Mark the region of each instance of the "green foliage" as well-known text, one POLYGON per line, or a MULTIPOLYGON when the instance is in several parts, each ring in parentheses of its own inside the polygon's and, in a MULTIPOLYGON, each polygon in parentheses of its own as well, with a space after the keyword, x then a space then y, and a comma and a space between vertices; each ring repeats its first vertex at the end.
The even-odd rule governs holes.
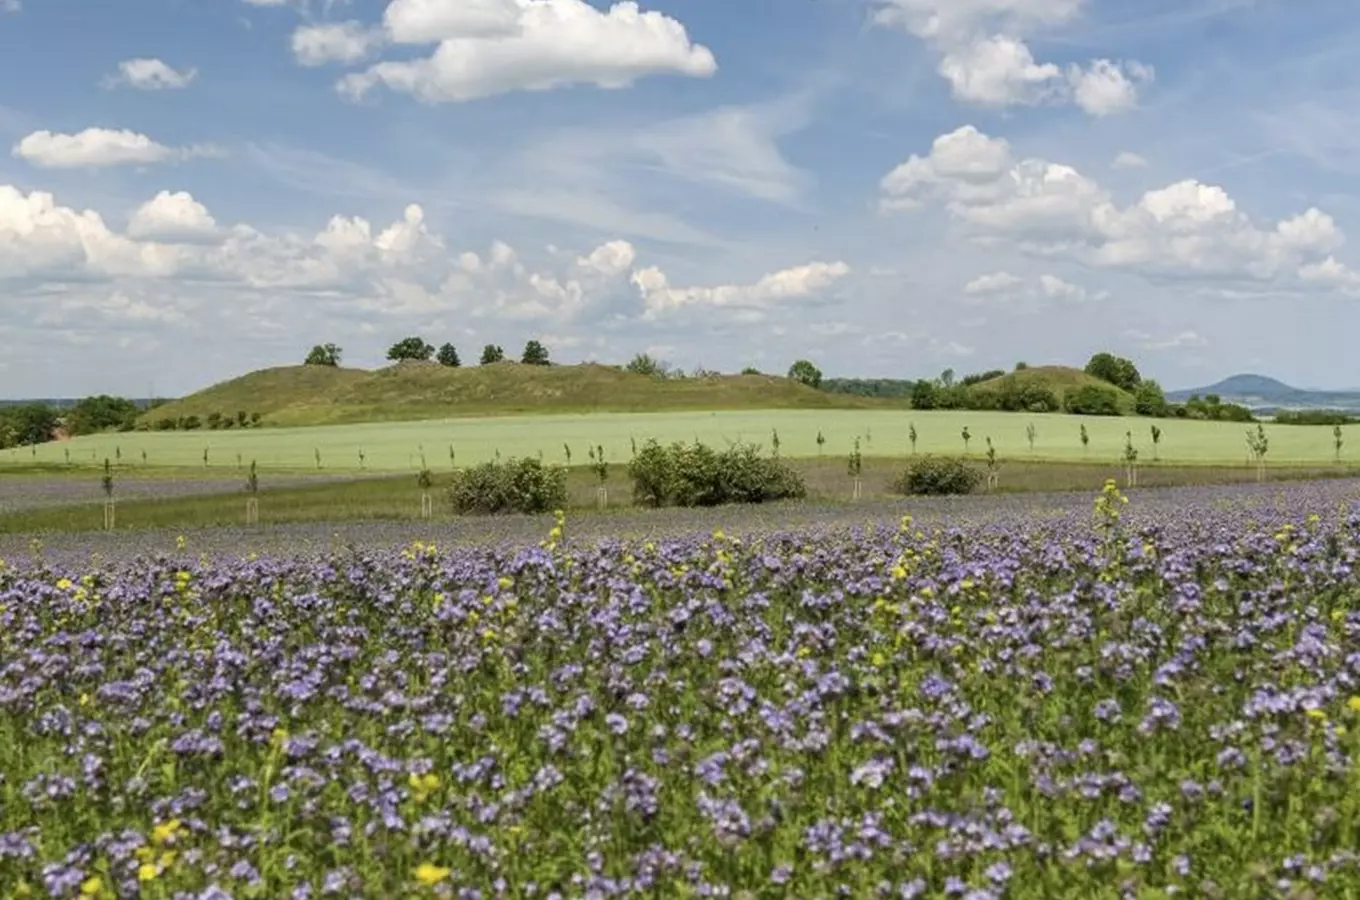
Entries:
POLYGON ((522 354, 521 363, 527 365, 538 365, 545 366, 550 364, 548 351, 540 341, 534 339, 527 341, 522 354))
POLYGON ((1248 408, 1238 404, 1223 403, 1218 394, 1210 394, 1202 398, 1195 396, 1190 397, 1183 406, 1185 418, 1214 421, 1247 422, 1255 422, 1255 417, 1248 408))
POLYGON ((898 478, 893 481, 891 488, 895 493, 907 495, 960 495, 972 493, 982 481, 982 473, 961 459, 927 455, 911 462, 898 478))
MULTIPOLYGON (((249 470, 245 486, 246 492, 253 496, 258 493, 259 486, 256 460, 252 459, 249 470)), ((362 459, 362 451, 360 453, 362 459)))
POLYGON ((793 363, 788 372, 788 378, 813 388, 819 388, 823 378, 823 372, 810 361, 805 359, 800 359, 793 363))
POLYGON ((963 387, 967 387, 1004 376, 1006 374, 1004 370, 997 369, 976 373, 971 373, 966 375, 959 381, 959 385, 963 387))
POLYGON ((535 458, 488 461, 455 474, 448 496, 454 511, 461 514, 487 514, 510 513, 539 514, 566 507, 568 496, 565 468, 546 464, 535 458))
POLYGON ((402 339, 389 348, 386 359, 394 361, 429 361, 435 352, 435 348, 418 336, 413 336, 402 339))
POLYGON ((27 445, 34 445, 50 441, 58 424, 58 417, 56 411, 44 404, 33 403, 0 408, 0 447, 6 448, 27 445))
POLYGON ((591 462, 591 467, 595 474, 600 484, 603 485, 607 482, 609 469, 605 456, 605 452, 602 445, 588 448, 588 455, 591 462))
POLYGON ((442 366, 453 368, 461 366, 461 360, 453 344, 446 342, 438 350, 435 358, 442 366))
POLYGON ((1331 410, 1321 409, 1317 410, 1282 410, 1277 412, 1274 417, 1275 424, 1289 425, 1338 426, 1353 424, 1359 421, 1355 416, 1344 412, 1331 410))
POLYGON ((937 408, 938 392, 937 386, 929 380, 922 379, 915 382, 912 386, 910 396, 911 405, 914 409, 923 410, 931 410, 937 408))
POLYGON ((1132 392, 1141 381, 1141 377, 1133 361, 1105 352, 1100 352, 1093 355, 1088 362, 1084 371, 1091 376, 1098 378, 1124 390, 1132 392))
POLYGON ((780 460, 762 455, 757 446, 737 443, 720 452, 696 441, 691 444, 676 442, 666 447, 652 439, 640 447, 628 467, 628 474, 633 483, 634 502, 653 507, 675 506, 686 507, 714 506, 732 503, 757 503, 806 497, 806 489, 800 474, 780 460))
POLYGON ((663 363, 646 353, 638 353, 624 366, 625 371, 635 374, 649 376, 659 376, 664 377, 666 373, 666 368, 663 363))
POLYGON ((912 380, 894 379, 824 378, 820 385, 820 389, 832 393, 864 397, 887 398, 909 398, 916 382, 912 380))
MULTIPOLYGON (((957 407, 979 410, 996 410, 1014 412, 1047 413, 1059 411, 1062 407, 1058 394, 1046 385, 1033 381, 1021 381, 1008 379, 994 388, 980 391, 968 391, 956 401, 957 407)), ((954 389, 955 394, 961 389, 954 389)))
POLYGON ((305 365, 338 367, 343 353, 342 348, 333 343, 315 345, 308 354, 304 362, 305 365))
POLYGON ((853 448, 848 460, 848 474, 853 478, 861 478, 863 464, 859 437, 855 437, 853 444, 853 448))
POLYGON ((762 374, 759 369, 751 366, 747 366, 742 368, 740 375, 758 375, 762 374))
POLYGON ((106 457, 104 460, 103 473, 101 480, 102 489, 107 500, 112 500, 114 491, 114 478, 113 469, 110 460, 106 457))
POLYGON ((487 365, 503 361, 505 357, 504 350, 498 345, 488 344, 483 347, 480 359, 480 365, 487 365))
POLYGON ((1120 416, 1119 395, 1115 390, 1092 384, 1087 384, 1067 393, 1064 399, 1064 408, 1069 413, 1080 415, 1105 416, 1120 416))
POLYGON ((1134 410, 1138 415, 1154 417, 1163 417, 1169 414, 1169 406, 1163 390, 1158 382, 1152 379, 1147 379, 1139 382, 1133 391, 1135 401, 1134 410))
POLYGON ((67 432, 73 436, 96 433, 112 429, 131 430, 140 411, 136 404, 129 399, 107 395, 98 395, 81 399, 64 415, 64 424, 67 432))

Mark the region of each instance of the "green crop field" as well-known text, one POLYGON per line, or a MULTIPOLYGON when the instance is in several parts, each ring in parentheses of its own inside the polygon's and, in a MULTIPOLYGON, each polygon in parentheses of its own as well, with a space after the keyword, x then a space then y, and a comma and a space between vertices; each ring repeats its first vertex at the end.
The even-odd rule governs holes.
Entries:
MULTIPOLYGON (((959 455, 965 450, 960 431, 967 426, 972 436, 970 456, 981 459, 990 435, 1001 459, 1112 461, 1122 456, 1126 432, 1131 431, 1142 463, 1154 459, 1149 427, 1155 423, 1163 432, 1159 455, 1167 463, 1237 464, 1247 461, 1246 425, 1237 423, 980 412, 845 410, 760 410, 632 414, 539 415, 226 431, 138 432, 99 435, 0 452, 0 466, 64 463, 85 467, 102 464, 104 457, 120 460, 123 467, 203 468, 206 448, 209 468, 232 468, 255 459, 263 471, 316 470, 318 452, 324 471, 358 471, 362 450, 367 470, 397 472, 419 468, 422 448, 431 469, 448 468, 450 444, 455 448, 457 466, 490 460, 498 450, 505 458, 540 454, 551 463, 565 461, 564 443, 571 447, 574 464, 584 464, 588 446, 603 445, 607 459, 620 464, 631 456, 631 440, 700 441, 722 448, 727 440, 770 445, 772 430, 778 429, 783 456, 818 457, 817 432, 825 436, 823 455, 845 457, 858 435, 864 456, 904 457, 911 452, 908 429, 915 424, 918 452, 959 455), (1030 451, 1026 431, 1031 422, 1037 430, 1034 452, 1030 451), (1091 440, 1083 449, 1078 430, 1084 424, 1091 440)), ((1270 444, 1266 464, 1313 464, 1331 462, 1335 454, 1331 428, 1265 425, 1270 444)), ((1360 430, 1356 430, 1354 450, 1360 454, 1360 430)))

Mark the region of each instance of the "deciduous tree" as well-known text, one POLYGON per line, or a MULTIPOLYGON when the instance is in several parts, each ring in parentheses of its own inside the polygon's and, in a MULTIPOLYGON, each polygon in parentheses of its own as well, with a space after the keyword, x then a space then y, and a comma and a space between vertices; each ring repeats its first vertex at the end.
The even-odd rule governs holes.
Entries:
POLYGON ((823 376, 822 371, 810 361, 805 359, 801 359, 793 363, 788 372, 788 378, 813 388, 820 388, 823 376))
POLYGON ((435 348, 416 335, 399 341, 388 350, 387 359, 394 361, 429 361, 435 352, 435 348))
POLYGON ((459 367, 461 364, 461 360, 453 344, 445 342, 439 349, 436 355, 436 360, 442 365, 448 367, 459 367))
POLYGON ((343 353, 342 348, 333 343, 315 345, 304 360, 306 365, 338 367, 343 353))

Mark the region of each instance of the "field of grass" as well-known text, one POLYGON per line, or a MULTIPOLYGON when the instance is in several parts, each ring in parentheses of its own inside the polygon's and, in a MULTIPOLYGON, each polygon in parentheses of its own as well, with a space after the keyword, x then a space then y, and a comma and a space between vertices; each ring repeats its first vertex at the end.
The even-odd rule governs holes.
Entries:
MULTIPOLYGON (((412 520, 419 517, 421 491, 413 477, 388 475, 300 485, 291 477, 280 486, 262 478, 258 499, 260 525, 412 520)), ((245 493, 223 489, 214 482, 206 482, 201 494, 189 494, 190 485, 170 481, 163 496, 142 496, 118 502, 117 525, 120 530, 213 528, 240 525, 244 520, 245 493)), ((1106 479, 1125 477, 1118 463, 1047 462, 1018 461, 1002 467, 996 493, 1009 494, 1098 491, 1106 479)), ((103 507, 97 479, 88 478, 83 502, 71 503, 69 496, 56 496, 46 507, 35 504, 0 517, 0 534, 57 533, 83 532, 102 528, 103 507)), ((1157 465, 1139 468, 1139 486, 1151 488, 1256 482, 1255 469, 1243 467, 1157 465)), ((609 478, 609 508, 598 514, 595 472, 578 465, 568 472, 569 509, 573 514, 606 515, 636 510, 631 501, 631 484, 621 466, 609 478)), ((814 458, 789 461, 805 479, 810 504, 851 507, 852 484, 843 460, 814 458)), ((921 500, 893 495, 890 485, 908 463, 908 458, 865 458, 862 476, 863 500, 870 501, 894 497, 909 507, 921 500)), ((1271 481, 1357 477, 1360 468, 1332 465, 1317 467, 1273 467, 1266 472, 1271 481)), ((435 500, 434 519, 443 522, 454 518, 445 497, 452 473, 436 473, 431 493, 435 500)))
MULTIPOLYGON (((968 455, 981 460, 990 435, 1001 459, 1109 462, 1122 456, 1126 432, 1130 432, 1144 462, 1154 458, 1149 426, 1156 424, 1164 432, 1158 454, 1163 462, 1182 464, 1236 465, 1247 462, 1246 426, 1236 423, 962 411, 856 410, 827 409, 516 416, 231 431, 141 432, 97 435, 0 452, 0 467, 63 464, 69 451, 72 464, 89 467, 117 457, 126 467, 193 468, 210 473, 256 460, 262 471, 316 471, 319 452, 322 472, 359 471, 362 450, 365 470, 377 472, 413 471, 419 467, 422 448, 430 469, 450 469, 449 446, 454 446, 456 465, 466 466, 493 458, 497 450, 506 458, 541 454, 549 462, 565 462, 564 444, 571 446, 575 463, 584 462, 588 445, 603 445, 607 459, 621 464, 631 457, 631 442, 697 440, 719 447, 737 439, 769 446, 773 429, 779 431, 782 455, 795 458, 846 457, 858 435, 864 455, 904 456, 910 453, 909 428, 916 426, 918 453, 963 454, 962 428, 968 428, 972 437, 968 455), (1032 453, 1025 432, 1031 423, 1038 431, 1032 453), (1091 441, 1085 448, 1078 439, 1080 426, 1086 426, 1091 441), (819 430, 827 440, 820 449, 815 439, 819 430)), ((1320 465, 1334 461, 1333 432, 1326 426, 1265 426, 1270 442, 1267 464, 1320 465)), ((1343 449, 1342 460, 1360 449, 1360 430, 1346 429, 1353 446, 1343 449)))
POLYGON ((721 375, 703 378, 665 379, 629 373, 609 366, 590 364, 542 367, 505 362, 486 366, 451 368, 432 363, 404 363, 373 371, 315 366, 276 367, 250 373, 147 411, 139 421, 150 426, 161 419, 194 415, 205 421, 210 414, 259 413, 266 425, 301 426, 551 413, 636 412, 674 410, 901 407, 902 403, 821 392, 783 377, 764 375, 721 375))

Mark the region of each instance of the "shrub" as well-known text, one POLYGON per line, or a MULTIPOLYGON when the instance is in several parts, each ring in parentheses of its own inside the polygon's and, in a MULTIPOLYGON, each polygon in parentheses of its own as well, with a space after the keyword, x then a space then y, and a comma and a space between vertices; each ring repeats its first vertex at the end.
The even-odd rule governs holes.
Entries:
POLYGON ((562 467, 547 465, 534 457, 505 461, 489 461, 456 474, 449 495, 453 510, 458 513, 544 513, 565 507, 567 500, 566 470, 562 467))
POLYGON ((926 456, 912 462, 907 468, 891 485, 894 492, 907 495, 955 495, 972 493, 981 482, 983 474, 962 460, 954 458, 926 456))
POLYGON ((799 474, 779 459, 761 456, 756 446, 738 443, 721 452, 700 443, 661 445, 653 439, 641 447, 629 464, 628 473, 633 482, 634 501, 652 507, 675 506, 686 507, 713 506, 731 503, 759 503, 776 500, 806 497, 805 484, 799 474))
POLYGON ((1064 407, 1068 413, 1082 415, 1105 416, 1117 416, 1121 414, 1119 406, 1119 396, 1116 390, 1092 384, 1088 384, 1067 393, 1064 399, 1064 407))

